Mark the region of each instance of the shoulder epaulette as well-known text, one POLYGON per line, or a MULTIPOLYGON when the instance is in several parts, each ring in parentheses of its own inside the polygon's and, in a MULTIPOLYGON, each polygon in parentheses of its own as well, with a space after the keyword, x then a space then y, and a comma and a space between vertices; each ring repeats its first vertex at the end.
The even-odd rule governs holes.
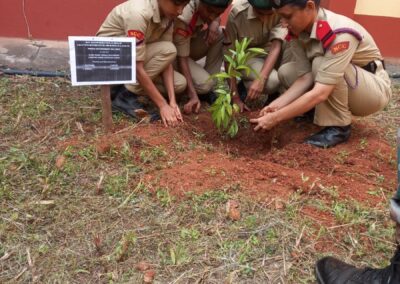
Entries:
POLYGON ((317 22, 316 33, 316 35, 317 39, 321 41, 324 48, 326 50, 335 39, 336 38, 336 34, 335 34, 327 21, 326 21, 321 20, 317 22))

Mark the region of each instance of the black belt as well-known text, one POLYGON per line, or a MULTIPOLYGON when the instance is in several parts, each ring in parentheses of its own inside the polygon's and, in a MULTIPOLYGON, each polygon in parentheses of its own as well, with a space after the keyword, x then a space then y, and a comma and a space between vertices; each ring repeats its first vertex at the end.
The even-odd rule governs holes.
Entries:
MULTIPOLYGON (((375 61, 376 60, 369 62, 368 64, 362 67, 365 70, 371 73, 375 74, 377 69, 377 65, 375 61)), ((385 66, 384 60, 378 60, 381 61, 384 69, 386 69, 385 66)))

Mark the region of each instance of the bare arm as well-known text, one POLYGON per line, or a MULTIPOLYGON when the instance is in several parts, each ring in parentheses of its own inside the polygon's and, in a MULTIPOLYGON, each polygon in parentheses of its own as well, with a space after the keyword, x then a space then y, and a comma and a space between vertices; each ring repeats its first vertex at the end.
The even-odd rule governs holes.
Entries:
POLYGON ((158 90, 151 79, 146 72, 144 68, 143 61, 137 61, 136 64, 137 79, 147 95, 149 96, 152 101, 156 104, 160 111, 161 118, 165 126, 167 127, 170 125, 175 126, 177 122, 177 118, 174 109, 170 107, 164 98, 158 90))
POLYGON ((258 98, 262 92, 265 86, 266 81, 268 80, 269 76, 275 65, 279 57, 281 50, 282 46, 282 42, 279 40, 273 40, 272 43, 270 51, 265 61, 264 62, 262 69, 259 75, 261 77, 258 79, 254 80, 252 84, 249 89, 248 99, 251 100, 258 98))
POLYGON ((186 56, 178 56, 178 62, 181 73, 183 74, 187 81, 187 93, 189 97, 189 101, 184 105, 184 112, 188 114, 193 113, 191 112, 197 113, 199 112, 201 105, 198 95, 194 87, 193 79, 190 70, 189 66, 188 57, 186 56))
POLYGON ((188 61, 188 57, 180 57, 179 55, 178 60, 180 70, 186 79, 187 81, 187 89, 189 97, 190 98, 198 98, 197 92, 196 91, 194 87, 192 76, 190 70, 188 61))
POLYGON ((264 114, 260 117, 256 119, 252 119, 251 122, 257 124, 254 130, 257 131, 261 129, 264 130, 269 130, 276 125, 281 122, 302 114, 306 112, 327 99, 334 89, 336 85, 327 85, 319 83, 316 83, 313 89, 307 92, 303 95, 299 97, 292 102, 278 110, 273 110, 264 114))
POLYGON ((173 123, 171 124, 175 125, 175 119, 182 122, 183 120, 179 107, 176 102, 176 99, 174 87, 174 70, 172 64, 169 64, 166 68, 162 73, 162 76, 164 84, 167 90, 167 92, 169 99, 169 105, 174 111, 175 118, 173 123))
POLYGON ((166 88, 169 100, 169 104, 175 104, 176 106, 176 99, 174 87, 174 71, 171 63, 163 70, 162 75, 163 81, 166 88))
POLYGON ((320 103, 326 100, 333 91, 336 85, 327 85, 319 83, 316 83, 313 89, 307 92, 303 95, 298 98, 291 103, 279 110, 275 112, 275 113, 278 118, 278 122, 287 120, 302 114, 308 111, 320 103))
POLYGON ((144 62, 142 61, 138 61, 137 60, 136 65, 137 78, 141 86, 144 90, 145 92, 150 98, 157 106, 160 109, 167 104, 166 100, 164 98, 158 90, 151 79, 146 72, 144 68, 144 62))
POLYGON ((307 73, 297 79, 293 84, 285 93, 275 100, 261 111, 261 115, 265 114, 266 113, 271 111, 269 110, 278 110, 286 106, 304 94, 310 89, 314 82, 313 78, 311 73, 307 73))

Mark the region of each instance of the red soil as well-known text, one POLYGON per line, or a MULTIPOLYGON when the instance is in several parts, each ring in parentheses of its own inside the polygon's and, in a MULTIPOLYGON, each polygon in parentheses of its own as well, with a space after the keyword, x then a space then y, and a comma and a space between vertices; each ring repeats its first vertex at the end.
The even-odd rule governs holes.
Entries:
MULTIPOLYGON (((185 117, 185 124, 175 128, 165 128, 159 123, 142 125, 112 136, 104 137, 98 140, 96 147, 99 152, 109 149, 109 145, 119 146, 125 141, 133 138, 143 142, 133 145, 136 155, 143 146, 162 146, 169 155, 164 159, 173 160, 173 165, 147 172, 144 178, 146 182, 155 182, 158 187, 168 188, 173 195, 182 196, 187 192, 201 193, 205 191, 232 188, 238 188, 247 195, 271 205, 276 200, 286 201, 295 192, 306 196, 310 199, 317 198, 330 204, 334 198, 353 200, 372 206, 384 200, 384 194, 395 190, 396 170, 393 161, 395 154, 394 150, 383 138, 382 131, 364 122, 354 122, 351 140, 331 149, 320 149, 302 143, 305 138, 319 129, 313 124, 291 122, 283 123, 272 131, 265 133, 255 133, 250 125, 240 128, 239 133, 235 139, 223 139, 213 125, 209 113, 205 112, 195 116, 185 117), (184 149, 177 149, 176 143, 183 145, 184 149), (197 146, 189 148, 190 143, 197 146)), ((318 217, 321 221, 321 211, 308 207, 303 209, 304 213, 311 217, 318 217)), ((322 222, 329 227, 334 224, 328 213, 322 222)))

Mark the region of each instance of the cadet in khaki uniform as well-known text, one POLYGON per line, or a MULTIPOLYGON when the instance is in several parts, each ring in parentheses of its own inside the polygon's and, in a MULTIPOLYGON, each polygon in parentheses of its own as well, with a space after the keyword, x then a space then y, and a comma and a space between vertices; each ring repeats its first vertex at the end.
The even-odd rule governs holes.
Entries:
POLYGON ((306 143, 319 147, 330 147, 348 140, 351 130, 352 115, 359 116, 367 116, 383 109, 388 103, 391 96, 391 86, 389 77, 385 69, 382 56, 372 37, 361 25, 346 17, 319 7, 319 0, 274 0, 277 7, 277 11, 283 20, 283 24, 287 25, 291 35, 290 47, 295 57, 295 61, 290 69, 296 69, 298 73, 298 79, 288 78, 288 81, 295 81, 291 87, 281 96, 261 111, 261 117, 251 121, 257 124, 254 130, 268 130, 280 122, 302 114, 315 107, 314 123, 325 128, 307 139, 306 143))
MULTIPOLYGON (((249 65, 260 74, 260 79, 253 74, 248 77, 244 77, 245 84, 248 89, 247 99, 252 100, 256 99, 264 92, 271 95, 277 92, 280 85, 277 71, 275 67, 287 62, 290 60, 290 54, 287 50, 284 40, 288 33, 287 29, 282 27, 280 23, 280 18, 273 10, 273 5, 272 0, 236 0, 233 4, 228 20, 226 28, 226 38, 224 42, 224 48, 225 54, 229 54, 229 49, 234 48, 235 39, 241 41, 244 37, 252 39, 249 47, 256 47, 263 48, 268 52, 268 56, 254 58, 249 61, 249 65)), ((241 100, 239 96, 234 96, 235 103, 239 105, 241 110, 248 109, 241 100)), ((231 82, 232 88, 236 88, 236 83, 231 82)), ((238 93, 237 88, 234 92, 238 93)))
POLYGON ((136 38, 136 70, 138 83, 134 85, 125 85, 126 90, 117 95, 113 102, 113 107, 118 109, 129 115, 134 116, 130 108, 136 105, 136 99, 135 94, 140 95, 145 94, 156 104, 160 111, 161 119, 166 126, 175 126, 182 118, 179 108, 176 103, 175 93, 180 93, 184 91, 186 87, 186 81, 184 77, 173 70, 172 63, 176 57, 176 49, 172 42, 173 30, 173 22, 176 17, 181 14, 185 6, 189 0, 130 0, 119 5, 113 9, 99 29, 96 36, 108 36, 112 37, 125 36, 136 38), (160 91, 168 94, 169 102, 165 100, 160 91))
POLYGON ((220 26, 220 16, 228 6, 231 0, 191 0, 182 13, 175 22, 174 33, 174 42, 177 48, 178 64, 180 70, 187 80, 187 92, 189 97, 189 101, 184 107, 185 113, 198 112, 201 105, 198 95, 209 96, 214 85, 214 81, 209 79, 211 74, 219 72, 221 68, 223 59, 222 47, 223 39, 223 35, 220 26), (195 61, 205 57, 206 58, 204 68, 195 61))

